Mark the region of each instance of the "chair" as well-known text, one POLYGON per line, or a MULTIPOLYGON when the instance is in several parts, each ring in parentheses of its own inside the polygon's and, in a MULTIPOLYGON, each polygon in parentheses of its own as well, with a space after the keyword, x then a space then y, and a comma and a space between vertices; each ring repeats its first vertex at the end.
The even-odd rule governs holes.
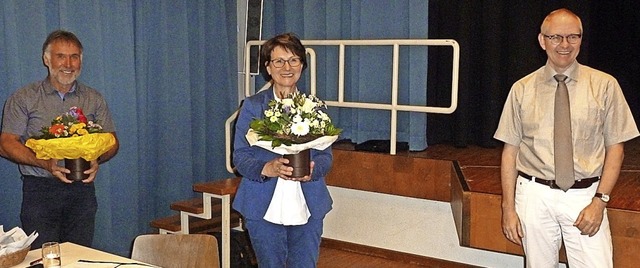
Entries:
POLYGON ((216 268, 220 267, 217 239, 212 235, 200 234, 147 234, 136 237, 133 244, 131 259, 140 261, 166 268, 216 268))

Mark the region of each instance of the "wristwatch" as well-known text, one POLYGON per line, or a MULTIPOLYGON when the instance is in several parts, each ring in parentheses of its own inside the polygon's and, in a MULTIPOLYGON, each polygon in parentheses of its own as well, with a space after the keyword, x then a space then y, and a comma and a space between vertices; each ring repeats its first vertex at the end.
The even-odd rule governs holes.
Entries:
POLYGON ((596 197, 600 198, 603 202, 608 203, 610 199, 610 196, 608 194, 600 193, 596 193, 595 196, 596 197))

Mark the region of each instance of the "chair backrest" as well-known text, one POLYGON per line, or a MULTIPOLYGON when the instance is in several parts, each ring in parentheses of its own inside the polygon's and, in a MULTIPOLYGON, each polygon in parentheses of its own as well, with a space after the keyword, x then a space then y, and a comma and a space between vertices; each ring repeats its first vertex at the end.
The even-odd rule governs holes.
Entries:
POLYGON ((131 259, 140 261, 166 268, 216 268, 220 267, 217 241, 215 237, 211 235, 201 234, 148 234, 138 236, 134 241, 131 259))

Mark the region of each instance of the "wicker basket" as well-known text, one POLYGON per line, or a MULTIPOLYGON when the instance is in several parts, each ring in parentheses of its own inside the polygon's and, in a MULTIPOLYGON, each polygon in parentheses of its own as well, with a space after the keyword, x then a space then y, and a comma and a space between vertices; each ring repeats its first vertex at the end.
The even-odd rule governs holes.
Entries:
POLYGON ((30 247, 26 248, 6 255, 0 256, 0 268, 7 268, 19 264, 25 260, 26 256, 30 249, 30 247))

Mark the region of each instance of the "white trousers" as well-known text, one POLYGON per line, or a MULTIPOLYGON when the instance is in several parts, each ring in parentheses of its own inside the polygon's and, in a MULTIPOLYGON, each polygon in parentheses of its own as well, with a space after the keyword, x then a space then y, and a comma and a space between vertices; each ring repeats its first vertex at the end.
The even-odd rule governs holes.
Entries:
POLYGON ((579 229, 573 225, 582 209, 590 204, 599 184, 595 182, 591 187, 583 189, 570 189, 566 192, 543 185, 519 176, 517 180, 515 200, 517 213, 520 219, 524 234, 523 243, 526 259, 526 266, 534 268, 559 267, 559 251, 563 239, 567 255, 569 267, 573 268, 590 267, 604 268, 613 266, 613 249, 609 224, 606 209, 604 213, 604 217, 599 230, 593 237, 582 235, 579 229))

